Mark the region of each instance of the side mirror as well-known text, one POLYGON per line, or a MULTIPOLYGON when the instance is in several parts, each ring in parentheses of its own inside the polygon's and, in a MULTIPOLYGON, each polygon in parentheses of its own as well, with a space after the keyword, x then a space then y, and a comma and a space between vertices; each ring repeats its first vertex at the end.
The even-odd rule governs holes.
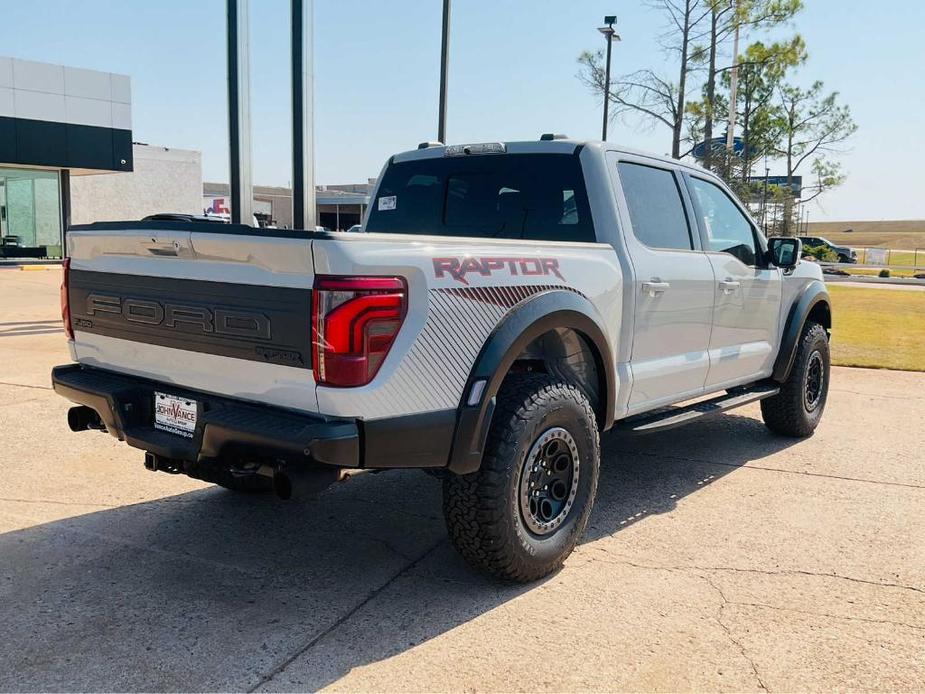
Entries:
POLYGON ((802 254, 802 240, 792 237, 772 237, 768 239, 768 259, 772 265, 786 269, 793 269, 798 263, 802 254))

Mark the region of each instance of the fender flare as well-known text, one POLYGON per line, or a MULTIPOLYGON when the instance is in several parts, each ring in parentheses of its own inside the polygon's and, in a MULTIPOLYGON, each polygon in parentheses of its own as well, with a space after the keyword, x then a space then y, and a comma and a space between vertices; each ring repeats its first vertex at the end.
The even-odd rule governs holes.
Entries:
POLYGON ((791 306, 782 333, 778 355, 773 368, 772 379, 778 382, 785 382, 789 377, 795 358, 802 330, 811 312, 820 304, 824 304, 829 323, 824 326, 827 330, 831 328, 831 303, 829 295, 823 282, 819 280, 814 280, 803 288, 791 306))
POLYGON ((613 422, 616 396, 616 378, 609 339, 602 320, 593 304, 584 296, 575 292, 563 290, 552 290, 534 296, 509 313, 491 333, 482 348, 469 375, 459 405, 448 467, 453 473, 464 474, 476 471, 480 467, 484 446, 495 408, 497 393, 513 362, 534 339, 555 328, 571 328, 586 337, 597 361, 598 372, 603 378, 601 421, 603 430, 609 428, 613 422), (467 405, 467 399, 474 383, 484 379, 486 384, 478 404, 467 405))

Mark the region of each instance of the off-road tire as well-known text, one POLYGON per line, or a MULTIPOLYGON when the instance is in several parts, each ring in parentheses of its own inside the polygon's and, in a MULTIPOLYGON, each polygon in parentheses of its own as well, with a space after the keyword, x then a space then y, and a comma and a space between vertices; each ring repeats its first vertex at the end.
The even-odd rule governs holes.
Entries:
POLYGON ((807 322, 803 329, 792 369, 788 378, 781 386, 779 394, 761 401, 761 410, 764 422, 769 429, 776 433, 787 436, 801 438, 812 434, 820 420, 825 406, 830 378, 830 355, 828 338, 825 329, 817 323, 807 322), (818 357, 821 363, 821 379, 820 392, 812 408, 808 403, 808 382, 811 368, 815 369, 814 363, 818 357))
POLYGON ((569 555, 585 531, 596 494, 600 462, 600 441, 595 415, 587 397, 575 386, 538 373, 509 377, 500 390, 480 469, 468 475, 447 474, 443 487, 443 510, 450 538, 458 551, 474 567, 496 577, 521 582, 536 580, 558 569, 569 555), (526 457, 545 433, 558 428, 567 430, 577 450, 577 477, 573 479, 575 497, 555 528, 538 535, 527 526, 521 501, 521 476, 530 472, 525 465, 526 457))

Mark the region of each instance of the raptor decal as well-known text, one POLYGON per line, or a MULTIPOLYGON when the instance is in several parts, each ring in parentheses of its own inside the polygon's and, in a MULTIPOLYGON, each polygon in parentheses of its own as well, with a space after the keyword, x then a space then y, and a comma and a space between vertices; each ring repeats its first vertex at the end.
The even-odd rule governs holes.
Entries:
POLYGON ((464 285, 468 285, 467 275, 474 273, 484 277, 490 277, 496 274, 507 274, 511 276, 547 276, 552 275, 564 281, 559 268, 559 260, 555 258, 529 257, 439 257, 433 258, 434 271, 437 279, 442 279, 448 275, 464 285))

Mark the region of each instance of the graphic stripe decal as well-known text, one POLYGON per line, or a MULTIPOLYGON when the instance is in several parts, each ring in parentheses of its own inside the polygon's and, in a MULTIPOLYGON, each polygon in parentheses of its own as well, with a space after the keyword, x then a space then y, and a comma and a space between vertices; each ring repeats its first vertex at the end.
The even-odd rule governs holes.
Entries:
POLYGON ((483 287, 467 287, 441 288, 434 291, 454 295, 480 302, 490 303, 507 308, 511 308, 524 300, 541 292, 553 290, 562 290, 581 294, 576 290, 566 285, 515 285, 513 286, 483 287))
POLYGON ((395 370, 379 387, 353 391, 350 402, 358 412, 372 413, 375 418, 446 409, 457 407, 472 367, 489 335, 509 311, 527 299, 544 291, 559 290, 581 293, 569 287, 560 285, 511 285, 491 287, 459 287, 430 290, 427 319, 421 331, 395 370))

